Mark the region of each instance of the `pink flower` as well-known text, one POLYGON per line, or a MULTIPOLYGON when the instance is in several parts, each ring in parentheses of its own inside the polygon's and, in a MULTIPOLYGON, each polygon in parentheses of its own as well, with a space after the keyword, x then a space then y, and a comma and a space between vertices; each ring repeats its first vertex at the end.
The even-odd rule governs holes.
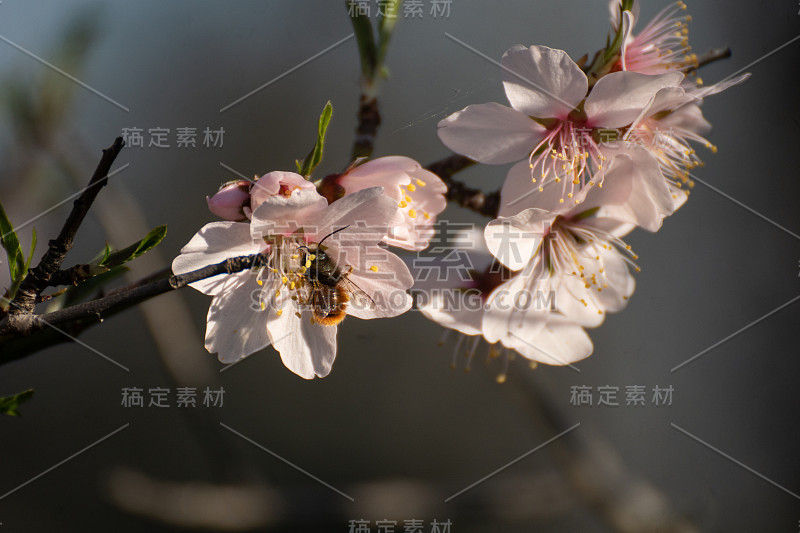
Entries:
POLYGON ((251 182, 244 180, 225 183, 213 197, 206 197, 208 207, 211 212, 217 216, 225 220, 236 221, 242 221, 248 218, 245 212, 249 205, 250 201, 250 190, 251 182))
POLYGON ((530 188, 544 186, 550 181, 561 183, 561 198, 580 198, 578 193, 587 185, 594 186, 607 158, 601 150, 601 130, 622 128, 631 124, 660 88, 680 86, 684 74, 675 72, 652 76, 633 72, 614 72, 599 79, 590 92, 587 77, 565 52, 542 46, 525 47, 518 45, 506 51, 503 57, 505 91, 512 108, 494 103, 472 105, 439 122, 439 137, 449 149, 484 163, 499 164, 528 159, 530 188))
MULTIPOLYGON (((647 148, 658 163, 660 170, 672 196, 675 210, 687 200, 689 192, 687 188, 694 187, 689 171, 704 164, 690 143, 698 143, 716 154, 717 148, 705 137, 711 129, 711 125, 703 116, 700 106, 703 98, 723 91, 748 79, 750 74, 746 73, 708 87, 686 89, 682 87, 670 87, 659 90, 648 105, 643 109, 640 115, 622 135, 622 139, 647 148)), ((628 151, 621 143, 610 143, 607 152, 618 153, 628 151)))
MULTIPOLYGON (((691 48, 688 43, 688 24, 692 17, 683 13, 688 7, 681 1, 670 4, 655 16, 640 33, 633 35, 632 30, 639 18, 639 0, 634 0, 632 11, 626 13, 623 22, 623 44, 617 69, 648 74, 661 74, 668 71, 682 71, 689 67, 697 66, 697 55, 690 52, 691 48)), ((612 0, 609 4, 612 25, 616 31, 619 26, 620 0, 612 0)))
POLYGON ((445 195, 447 187, 438 176, 422 168, 418 162, 408 157, 391 156, 380 158, 355 166, 344 173, 326 178, 322 188, 341 188, 333 193, 334 197, 338 195, 348 195, 369 187, 382 186, 385 194, 397 203, 399 209, 390 225, 389 231, 383 241, 389 245, 415 251, 426 249, 434 232, 434 225, 436 218, 446 207, 445 195))
POLYGON ((266 253, 266 264, 255 270, 213 277, 191 284, 194 288, 214 297, 208 312, 205 346, 210 352, 217 352, 222 362, 233 363, 271 344, 278 350, 286 367, 306 379, 328 375, 335 357, 337 325, 344 313, 364 319, 396 316, 410 309, 410 297, 405 291, 414 283, 407 267, 397 256, 378 246, 397 210, 397 206, 378 187, 357 192, 330 205, 314 190, 298 186, 287 195, 277 194, 268 197, 252 212, 252 223, 216 222, 204 226, 181 251, 172 264, 174 273, 183 273, 239 255, 266 253), (325 253, 337 270, 328 273, 339 277, 347 292, 343 293, 328 287, 319 273, 323 265, 316 260, 325 253))
POLYGON ((252 218, 252 212, 265 201, 269 198, 278 195, 289 197, 294 191, 304 189, 315 189, 315 185, 300 175, 292 172, 280 171, 274 171, 268 173, 257 179, 250 192, 250 208, 244 210, 248 218, 252 218))
MULTIPOLYGON (((601 324, 606 313, 619 311, 626 306, 635 284, 629 268, 636 257, 620 238, 637 225, 645 225, 651 217, 658 217, 650 210, 641 208, 640 195, 648 190, 636 185, 647 180, 655 180, 652 189, 663 188, 664 202, 669 202, 669 196, 658 172, 639 173, 637 164, 629 154, 621 154, 614 158, 602 188, 593 188, 580 205, 561 204, 558 200, 559 193, 555 185, 546 186, 542 193, 524 197, 526 208, 514 215, 493 220, 486 228, 485 236, 490 252, 504 265, 518 274, 489 299, 486 314, 495 313, 494 328, 505 323, 506 332, 495 329, 494 337, 515 335, 522 338, 521 328, 535 329, 548 321, 553 310, 563 317, 559 323, 571 323, 579 326, 594 327, 601 324), (552 295, 553 309, 515 305, 521 294, 529 299, 536 295, 552 295)), ((514 180, 508 180, 502 192, 502 203, 519 198, 514 180)), ((564 352, 561 356, 577 356, 578 352, 564 352)))
MULTIPOLYGON (((498 382, 505 381, 510 349, 534 362, 555 365, 569 364, 589 355, 592 350, 591 341, 581 327, 549 307, 554 303, 550 293, 528 292, 523 279, 495 260, 486 245, 483 232, 472 230, 458 233, 455 237, 458 246, 434 264, 424 262, 415 266, 417 305, 424 316, 469 338, 466 350, 468 370, 481 338, 490 344, 489 358, 504 354, 504 368, 497 377, 498 382), (458 263, 462 268, 452 268, 458 263), (509 320, 514 314, 514 322, 509 320)), ((465 337, 459 337, 454 348, 452 365, 454 368, 465 337)))

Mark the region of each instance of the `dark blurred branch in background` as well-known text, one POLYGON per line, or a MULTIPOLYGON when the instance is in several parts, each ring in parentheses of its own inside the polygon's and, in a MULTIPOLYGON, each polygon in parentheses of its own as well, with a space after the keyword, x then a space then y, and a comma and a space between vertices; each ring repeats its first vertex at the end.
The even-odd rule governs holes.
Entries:
MULTIPOLYGON (((7 321, 32 313, 35 305, 36 300, 43 290, 49 286, 51 277, 59 270, 67 253, 72 247, 74 238, 80 226, 101 188, 106 185, 111 166, 124 145, 122 138, 118 137, 111 146, 103 151, 103 155, 88 185, 74 203, 73 208, 63 226, 61 231, 56 239, 49 241, 47 250, 37 266, 30 270, 20 285, 17 293, 10 304, 7 321)), ((4 328, 0 324, 0 332, 4 328)))
MULTIPOLYGON (((608 525, 609 529, 622 533, 637 533, 645 531, 657 531, 663 533, 697 533, 699 529, 675 510, 668 497, 654 485, 628 468, 620 455, 611 443, 587 424, 583 425, 551 443, 548 447, 558 462, 573 492, 608 525)), ((515 397, 515 405, 524 406, 529 412, 534 426, 545 431, 549 438, 575 422, 566 418, 553 401, 558 396, 539 380, 533 380, 531 373, 511 373, 510 387, 503 387, 503 391, 515 397)))

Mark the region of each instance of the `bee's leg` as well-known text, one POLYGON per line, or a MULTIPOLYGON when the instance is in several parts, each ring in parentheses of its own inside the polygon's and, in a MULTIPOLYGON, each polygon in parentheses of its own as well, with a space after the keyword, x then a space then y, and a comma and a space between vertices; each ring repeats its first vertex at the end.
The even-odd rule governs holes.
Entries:
POLYGON ((346 267, 348 270, 342 274, 344 275, 342 276, 346 276, 350 274, 353 270, 353 269, 352 265, 347 265, 346 267))

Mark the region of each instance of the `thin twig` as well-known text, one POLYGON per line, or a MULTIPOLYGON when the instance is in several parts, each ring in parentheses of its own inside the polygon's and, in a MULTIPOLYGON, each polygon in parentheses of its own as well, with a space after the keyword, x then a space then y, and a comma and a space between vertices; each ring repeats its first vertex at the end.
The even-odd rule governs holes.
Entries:
POLYGON ((75 201, 72 209, 57 238, 48 242, 48 248, 38 265, 29 271, 27 275, 20 285, 8 312, 9 316, 29 315, 33 312, 37 296, 48 286, 51 278, 60 268, 67 253, 72 247, 74 238, 82 222, 100 190, 107 182, 107 176, 114 161, 124 145, 123 139, 119 136, 110 147, 104 150, 100 161, 87 187, 75 201))
POLYGON ((687 68, 685 72, 688 74, 700 68, 722 59, 730 58, 732 54, 731 48, 727 47, 725 48, 718 48, 710 50, 698 58, 697 64, 687 68))
POLYGON ((230 258, 222 262, 183 274, 175 275, 143 285, 136 286, 124 291, 118 291, 101 298, 42 315, 18 314, 8 316, 0 325, 0 335, 14 334, 24 336, 48 327, 88 319, 100 322, 104 313, 130 307, 155 296, 181 288, 191 283, 221 274, 232 274, 251 268, 264 258, 262 254, 230 258))

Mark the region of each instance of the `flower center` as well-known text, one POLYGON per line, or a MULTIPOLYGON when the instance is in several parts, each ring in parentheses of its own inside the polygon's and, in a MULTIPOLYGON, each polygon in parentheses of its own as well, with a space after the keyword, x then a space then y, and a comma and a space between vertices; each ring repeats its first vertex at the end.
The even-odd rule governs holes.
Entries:
MULTIPOLYGON (((554 122, 543 140, 533 150, 529 158, 532 183, 539 185, 539 191, 543 191, 544 185, 551 180, 562 184, 561 204, 567 199, 573 199, 585 185, 595 185, 594 174, 602 170, 606 157, 601 153, 592 128, 586 126, 584 122, 575 122, 568 119, 554 122)), ((580 199, 574 198, 574 204, 580 203, 580 199)))

